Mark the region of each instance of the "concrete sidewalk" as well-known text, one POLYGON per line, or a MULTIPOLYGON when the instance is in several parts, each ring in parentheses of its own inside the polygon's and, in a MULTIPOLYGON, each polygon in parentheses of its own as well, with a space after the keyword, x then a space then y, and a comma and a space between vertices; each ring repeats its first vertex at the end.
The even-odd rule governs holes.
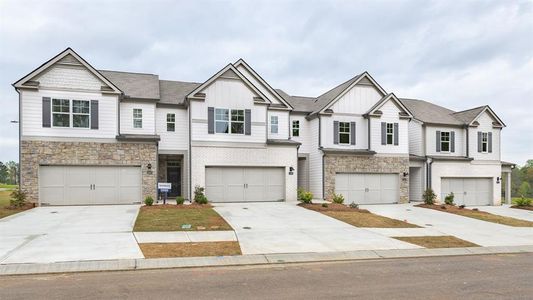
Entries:
POLYGON ((86 272, 97 271, 116 271, 156 269, 204 267, 229 266, 260 265, 294 263, 340 261, 421 257, 444 256, 473 255, 519 253, 533 252, 533 246, 492 247, 452 248, 428 249, 424 248, 416 249, 374 250, 367 250, 336 252, 304 253, 276 254, 259 254, 253 255, 177 258, 145 259, 132 259, 97 261, 82 261, 39 264, 16 264, 0 265, 0 275, 12 275, 58 273, 86 272))
POLYGON ((510 205, 503 205, 499 206, 476 206, 470 208, 476 208, 480 210, 480 211, 484 211, 492 214, 524 220, 533 222, 533 211, 521 209, 511 208, 510 205))

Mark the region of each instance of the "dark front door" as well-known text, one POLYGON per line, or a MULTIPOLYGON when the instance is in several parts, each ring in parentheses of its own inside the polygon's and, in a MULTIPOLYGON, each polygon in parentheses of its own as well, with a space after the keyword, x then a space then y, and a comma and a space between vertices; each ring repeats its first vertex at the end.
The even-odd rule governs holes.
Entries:
POLYGON ((167 182, 171 183, 172 185, 170 193, 169 191, 169 196, 175 197, 177 196, 181 196, 181 169, 179 165, 177 164, 169 164, 167 167, 167 182))

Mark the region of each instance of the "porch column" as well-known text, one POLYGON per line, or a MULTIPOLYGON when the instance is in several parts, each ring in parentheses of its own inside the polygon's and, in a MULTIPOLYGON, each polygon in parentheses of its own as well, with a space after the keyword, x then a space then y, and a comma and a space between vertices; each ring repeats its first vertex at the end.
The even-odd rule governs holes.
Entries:
POLYGON ((507 204, 511 204, 511 172, 507 172, 506 175, 506 179, 505 196, 505 201, 507 204))

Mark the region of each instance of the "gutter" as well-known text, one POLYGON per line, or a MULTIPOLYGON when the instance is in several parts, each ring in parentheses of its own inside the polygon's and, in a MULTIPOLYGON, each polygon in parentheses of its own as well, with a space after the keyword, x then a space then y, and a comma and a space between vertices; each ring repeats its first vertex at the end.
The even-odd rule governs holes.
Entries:
POLYGON ((429 157, 428 156, 426 163, 426 189, 431 188, 432 178, 431 180, 432 174, 432 168, 433 159, 429 157))

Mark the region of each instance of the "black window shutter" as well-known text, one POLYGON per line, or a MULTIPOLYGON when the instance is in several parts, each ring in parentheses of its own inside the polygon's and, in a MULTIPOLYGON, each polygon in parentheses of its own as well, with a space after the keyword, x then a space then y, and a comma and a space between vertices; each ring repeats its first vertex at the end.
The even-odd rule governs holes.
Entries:
POLYGON ((394 145, 399 145, 399 123, 394 123, 394 145))
POLYGON ((441 152, 441 131, 436 131, 436 152, 441 152))
POLYGON ((450 152, 455 152, 455 131, 451 131, 450 134, 450 152))
POLYGON ((91 119, 91 129, 98 129, 99 127, 99 104, 98 100, 92 100, 90 101, 91 109, 90 107, 91 113, 90 117, 91 119))
POLYGON ((492 132, 489 132, 488 135, 488 152, 491 153, 492 153, 492 132))
POLYGON ((478 137, 478 152, 482 152, 482 132, 479 132, 477 133, 478 137))
POLYGON ((386 145, 387 144, 386 141, 386 122, 381 122, 381 143, 382 145, 386 145))
POLYGON ((245 135, 251 135, 251 110, 249 109, 245 109, 245 135))
POLYGON ((43 97, 42 100, 42 126, 45 127, 51 127, 51 98, 49 97, 43 97))
POLYGON ((351 139, 350 143, 351 145, 355 145, 356 143, 356 123, 354 122, 350 122, 350 127, 351 139))
POLYGON ((208 107, 208 134, 213 134, 215 133, 214 118, 214 107, 208 107))
POLYGON ((339 144, 339 121, 334 121, 333 124, 333 140, 334 144, 339 144))

